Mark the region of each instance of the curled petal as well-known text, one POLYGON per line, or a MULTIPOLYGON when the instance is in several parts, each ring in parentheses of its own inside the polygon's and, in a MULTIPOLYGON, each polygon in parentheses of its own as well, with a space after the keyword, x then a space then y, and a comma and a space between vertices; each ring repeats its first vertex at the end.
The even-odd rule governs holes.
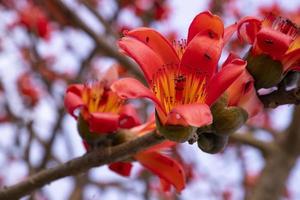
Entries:
POLYGON ((68 87, 64 98, 64 105, 66 108, 69 114, 71 114, 76 120, 78 116, 75 115, 74 111, 78 108, 83 106, 84 104, 82 100, 81 94, 83 89, 83 85, 77 84, 73 84, 68 87))
POLYGON ((163 61, 166 64, 179 64, 179 59, 176 52, 173 47, 167 39, 158 32, 156 30, 149 28, 138 28, 133 30, 126 33, 126 36, 134 37, 136 39, 142 42, 152 49, 163 61))
POLYGON ((277 60, 281 58, 288 49, 291 42, 291 38, 289 36, 278 31, 273 30, 270 28, 263 28, 257 33, 256 44, 261 50, 266 54, 270 55, 273 58, 277 60))
POLYGON ((214 76, 209 83, 207 87, 207 95, 206 102, 208 105, 212 105, 225 91, 244 71, 247 63, 243 60, 239 59, 236 59, 221 69, 221 71, 214 76))
POLYGON ((152 92, 151 90, 150 90, 137 80, 133 78, 123 78, 113 83, 111 86, 112 91, 114 91, 119 97, 127 99, 142 98, 148 98, 152 100, 156 105, 159 109, 164 110, 162 107, 160 102, 152 92))
POLYGON ((260 30, 261 25, 262 21, 258 19, 253 17, 245 17, 238 22, 238 29, 237 27, 238 34, 238 38, 241 40, 243 40, 250 44, 253 44, 255 40, 257 32, 260 30))
POLYGON ((122 176, 128 177, 128 175, 129 177, 131 172, 132 166, 132 164, 127 162, 115 162, 117 163, 113 163, 109 165, 109 169, 113 171, 122 176))
POLYGON ((222 39, 213 39, 200 33, 194 37, 188 45, 183 55, 180 66, 182 71, 188 73, 195 73, 202 74, 209 80, 216 70, 217 64, 221 55, 222 47, 223 47, 223 43, 222 39))
POLYGON ((244 72, 239 76, 237 80, 232 83, 230 87, 226 90, 226 94, 228 94, 228 106, 237 106, 241 98, 251 90, 254 86, 254 81, 252 77, 247 71, 248 70, 244 70, 244 72))
POLYGON ((256 91, 254 87, 251 87, 247 93, 243 96, 241 98, 238 105, 239 106, 246 110, 249 116, 249 118, 253 117, 259 113, 263 111, 263 105, 259 99, 256 93, 256 91))
POLYGON ((119 126, 119 115, 114 113, 103 113, 98 112, 94 113, 90 113, 88 120, 89 128, 91 132, 96 133, 100 133, 98 134, 105 133, 109 133, 113 132, 117 130, 119 126))
POLYGON ((208 11, 206 11, 197 15, 193 20, 189 28, 188 37, 187 42, 189 43, 194 37, 200 33, 202 34, 205 33, 209 34, 210 37, 215 37, 218 39, 222 38, 224 33, 224 25, 220 17, 216 15, 214 15, 208 11))
POLYGON ((196 127, 200 127, 211 124, 212 122, 212 115, 209 107, 205 104, 185 104, 183 105, 179 105, 172 109, 168 116, 167 123, 165 124, 175 125, 192 126, 196 127))
POLYGON ((128 37, 124 37, 119 41, 119 45, 122 50, 133 59, 138 63, 142 70, 148 83, 151 84, 151 81, 154 73, 165 64, 164 63, 163 61, 152 49, 142 42, 134 38, 128 37))
POLYGON ((236 23, 233 24, 225 28, 224 32, 224 36, 223 38, 224 44, 228 44, 227 43, 232 36, 233 34, 237 29, 238 24, 236 23))
POLYGON ((121 108, 120 113, 119 124, 121 128, 131 128, 140 125, 141 123, 140 119, 136 110, 132 105, 128 104, 126 105, 125 105, 121 108))
POLYGON ((135 157, 142 165, 155 174, 166 181, 174 186, 178 192, 182 191, 185 187, 185 175, 182 167, 177 161, 173 159, 163 155, 156 152, 152 152, 144 153, 142 152, 138 154, 135 157))

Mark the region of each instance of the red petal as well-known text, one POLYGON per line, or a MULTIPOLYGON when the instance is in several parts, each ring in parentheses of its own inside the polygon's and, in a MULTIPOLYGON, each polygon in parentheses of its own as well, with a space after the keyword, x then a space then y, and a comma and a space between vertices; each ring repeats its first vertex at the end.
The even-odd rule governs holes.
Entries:
POLYGON ((187 42, 189 43, 194 37, 200 33, 205 33, 203 32, 210 34, 210 36, 212 36, 216 37, 218 39, 222 38, 224 33, 224 26, 222 21, 220 17, 216 15, 212 15, 208 10, 197 15, 193 20, 189 28, 188 37, 187 42))
POLYGON ((237 23, 235 23, 225 28, 224 32, 224 36, 223 38, 224 44, 228 44, 227 43, 232 36, 233 34, 237 29, 237 23))
POLYGON ((250 89, 254 87, 254 81, 252 77, 247 71, 246 68, 242 74, 241 74, 237 80, 232 83, 230 87, 226 90, 226 92, 228 96, 228 106, 237 106, 239 102, 241 97, 242 97, 249 92, 250 89))
POLYGON ((212 75, 216 70, 217 64, 221 55, 222 48, 223 44, 222 39, 213 39, 207 36, 206 36, 199 34, 197 34, 188 45, 183 55, 182 60, 180 66, 183 72, 190 73, 197 73, 205 75, 208 80, 209 80, 212 75))
POLYGON ((143 152, 143 153, 157 151, 164 149, 166 149, 174 146, 178 143, 170 141, 165 141, 165 142, 155 145, 151 147, 144 151, 143 152))
POLYGON ((196 127, 200 127, 211 124, 212 122, 212 117, 210 109, 206 104, 184 104, 186 105, 181 105, 177 106, 169 113, 167 121, 167 124, 174 125, 180 125, 187 126, 187 125, 196 127))
POLYGON ((136 39, 129 37, 123 37, 119 42, 119 44, 120 48, 124 51, 132 58, 138 63, 142 70, 148 83, 151 84, 151 81, 154 73, 160 68, 164 65, 164 63, 162 59, 149 47, 142 42, 136 39))
POLYGON ((163 109, 160 102, 152 92, 149 88, 146 87, 141 83, 137 80, 133 78, 124 78, 114 82, 111 86, 111 90, 117 94, 121 98, 126 98, 124 99, 130 98, 128 99, 137 98, 148 98, 152 100, 156 105, 156 106, 162 110, 164 110, 163 109))
POLYGON ((81 93, 83 89, 83 85, 78 84, 75 84, 71 85, 67 88, 66 93, 64 99, 64 105, 66 108, 69 114, 71 114, 76 120, 77 118, 77 117, 74 113, 74 111, 78 108, 83 106, 84 104, 82 100, 81 93))
POLYGON ((237 27, 238 35, 239 39, 248 42, 249 44, 253 44, 255 40, 257 32, 260 30, 261 24, 261 20, 258 19, 253 17, 245 17, 238 22, 238 29, 237 27))
POLYGON ((298 36, 291 44, 288 50, 284 56, 282 62, 284 66, 284 71, 293 70, 299 71, 298 67, 294 66, 294 64, 300 61, 300 36, 298 36))
POLYGON ((132 164, 127 162, 115 162, 117 163, 113 163, 109 165, 109 169, 117 173, 122 176, 126 176, 126 177, 130 176, 131 171, 132 167, 132 164))
POLYGON ((153 29, 149 28, 138 28, 133 30, 126 33, 126 37, 127 36, 133 37, 140 41, 144 43, 154 51, 157 55, 161 57, 161 58, 165 64, 179 64, 179 59, 176 52, 173 47, 167 39, 158 32, 153 29))
POLYGON ((140 153, 135 156, 136 159, 145 167, 158 176, 174 186, 178 192, 179 192, 185 188, 185 175, 182 167, 177 161, 173 159, 163 155, 156 152, 151 152, 147 153, 140 153))
POLYGON ((238 105, 246 110, 249 116, 249 118, 253 117, 259 113, 263 111, 263 105, 257 96, 257 95, 256 91, 254 87, 250 87, 252 88, 243 96, 241 98, 238 105))
POLYGON ((207 89, 207 95, 206 102, 208 105, 212 105, 225 91, 244 71, 247 63, 244 61, 240 59, 235 59, 230 63, 224 67, 223 67, 221 71, 214 76, 209 83, 207 89))
POLYGON ((113 132, 117 130, 119 126, 119 115, 114 113, 103 113, 98 112, 94 113, 90 113, 88 121, 90 131, 92 132, 101 134, 102 133, 109 133, 113 132))
POLYGON ((290 44, 292 40, 289 36, 278 31, 273 30, 270 28, 262 28, 257 34, 257 39, 256 44, 264 53, 269 55, 273 58, 279 60, 284 54, 287 51, 290 44))
POLYGON ((135 108, 132 105, 128 104, 123 106, 122 107, 120 113, 119 111, 120 115, 119 120, 119 124, 121 128, 131 128, 137 126, 141 124, 140 118, 137 113, 135 108))
POLYGON ((163 179, 161 177, 160 179, 160 183, 161 187, 164 192, 167 192, 171 190, 171 184, 163 179))

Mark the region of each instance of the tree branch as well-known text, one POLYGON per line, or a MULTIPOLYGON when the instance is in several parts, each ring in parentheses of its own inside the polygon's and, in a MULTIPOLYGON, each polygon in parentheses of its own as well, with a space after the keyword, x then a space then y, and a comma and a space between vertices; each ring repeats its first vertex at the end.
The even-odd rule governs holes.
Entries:
POLYGON ((277 90, 269 94, 259 96, 260 99, 264 105, 265 108, 275 108, 281 105, 289 104, 293 104, 297 105, 300 104, 300 88, 296 88, 289 91, 281 90, 277 90))
POLYGON ((104 149, 97 149, 80 157, 76 158, 56 167, 48 169, 41 171, 30 177, 28 179, 17 184, 0 190, 0 199, 18 199, 49 183, 58 179, 77 174, 85 172, 91 168, 127 159, 138 152, 146 149, 156 144, 160 143, 164 141, 163 137, 158 135, 155 133, 150 133, 128 142, 117 146, 104 149))
POLYGON ((250 134, 249 133, 245 134, 241 134, 237 133, 230 136, 231 140, 247 145, 254 147, 258 149, 264 153, 266 155, 274 149, 275 147, 272 143, 268 143, 260 140, 254 137, 250 134))

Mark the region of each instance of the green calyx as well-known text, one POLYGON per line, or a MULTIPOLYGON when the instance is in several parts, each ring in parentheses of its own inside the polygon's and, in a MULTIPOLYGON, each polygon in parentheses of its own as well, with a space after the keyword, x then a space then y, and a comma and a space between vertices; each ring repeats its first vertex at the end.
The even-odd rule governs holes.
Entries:
POLYGON ((197 144, 199 148, 203 151, 207 153, 214 154, 219 152, 223 150, 225 147, 227 145, 229 136, 224 136, 218 135, 214 133, 210 132, 201 132, 198 136, 197 144))
POLYGON ((255 85, 256 89, 265 88, 269 88, 275 86, 282 80, 283 76, 283 67, 281 62, 276 60, 273 60, 270 56, 263 54, 255 56, 250 53, 249 53, 246 58, 247 62, 247 69, 252 76, 254 77, 255 81, 255 85))
POLYGON ((233 133, 238 129, 246 122, 248 118, 248 114, 243 108, 239 107, 231 106, 227 106, 227 98, 226 96, 222 96, 211 108, 211 109, 213 116, 213 121, 212 128, 216 134, 221 135, 229 135, 233 133))
POLYGON ((162 135, 167 139, 175 142, 179 142, 181 143, 185 142, 190 139, 195 131, 195 128, 191 126, 185 127, 186 126, 174 125, 162 125, 159 118, 157 114, 156 115, 156 125, 157 129, 161 135, 162 135))

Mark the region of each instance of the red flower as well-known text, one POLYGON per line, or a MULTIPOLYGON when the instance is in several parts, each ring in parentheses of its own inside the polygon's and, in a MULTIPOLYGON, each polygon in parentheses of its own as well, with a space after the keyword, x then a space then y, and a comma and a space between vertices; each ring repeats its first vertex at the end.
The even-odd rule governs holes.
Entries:
POLYGON ((28 72, 20 75, 17 80, 17 84, 18 90, 22 96, 25 102, 26 103, 30 106, 35 106, 38 102, 40 98, 41 94, 41 92, 38 88, 34 83, 32 78, 28 72))
POLYGON ((23 25, 29 30, 41 37, 45 39, 48 39, 50 35, 50 25, 48 19, 45 14, 39 7, 30 4, 20 11, 19 18, 19 23, 23 25))
MULTIPOLYGON (((254 85, 254 80, 252 76, 250 75, 246 69, 244 69, 243 73, 240 75, 238 79, 234 81, 232 85, 226 90, 227 96, 228 94, 228 106, 237 106, 241 107, 246 110, 248 114, 248 118, 249 118, 253 117, 259 113, 263 110, 263 106, 257 95, 254 85)), ((224 65, 234 59, 239 58, 235 55, 231 53, 225 62, 224 65)))
POLYGON ((117 96, 109 87, 113 80, 117 79, 117 73, 113 67, 106 75, 102 80, 87 84, 74 84, 69 86, 66 92, 64 103, 67 110, 76 120, 78 117, 74 111, 78 109, 80 110, 80 114, 84 120, 88 123, 89 131, 96 133, 110 133, 115 131, 119 128, 130 128, 139 124, 140 124, 139 119, 134 109, 129 105, 124 105, 124 101, 117 96))
POLYGON ((110 88, 123 98, 131 98, 146 97, 151 99, 156 105, 156 110, 160 123, 164 125, 177 125, 185 127, 193 126, 198 127, 204 126, 212 123, 212 118, 209 106, 212 105, 242 72, 246 64, 243 60, 238 59, 234 60, 223 68, 220 72, 217 72, 217 66, 221 53, 224 44, 234 31, 234 24, 224 31, 223 23, 219 17, 208 12, 203 12, 196 16, 190 26, 187 41, 184 40, 173 46, 159 33, 152 29, 148 28, 140 28, 130 31, 123 37, 119 43, 120 48, 137 62, 143 71, 150 88, 149 89, 136 80, 131 78, 124 78, 114 83, 110 88))
POLYGON ((254 55, 260 55, 264 54, 270 56, 273 60, 277 60, 281 62, 283 66, 283 72, 291 70, 299 70, 300 64, 300 41, 299 28, 292 22, 288 19, 281 17, 273 16, 275 15, 271 14, 265 19, 261 20, 251 17, 247 17, 241 20, 238 27, 238 34, 241 39, 247 42, 252 45, 251 54, 254 55))
MULTIPOLYGON (((164 189, 169 190, 172 184, 176 189, 179 192, 184 189, 185 185, 185 179, 186 179, 183 168, 180 163, 172 158, 161 153, 161 150, 167 149, 177 144, 176 143, 168 141, 159 144, 154 146, 142 152, 137 153, 134 158, 147 169, 158 176, 164 184, 164 189)), ((134 136, 138 137, 153 131, 156 129, 154 117, 152 117, 149 121, 144 124, 135 127, 129 130, 134 136)), ((116 172, 121 175, 126 176, 130 176, 130 171, 132 166, 131 163, 125 162, 117 162, 119 163, 114 163, 110 165, 110 169, 116 172)))

